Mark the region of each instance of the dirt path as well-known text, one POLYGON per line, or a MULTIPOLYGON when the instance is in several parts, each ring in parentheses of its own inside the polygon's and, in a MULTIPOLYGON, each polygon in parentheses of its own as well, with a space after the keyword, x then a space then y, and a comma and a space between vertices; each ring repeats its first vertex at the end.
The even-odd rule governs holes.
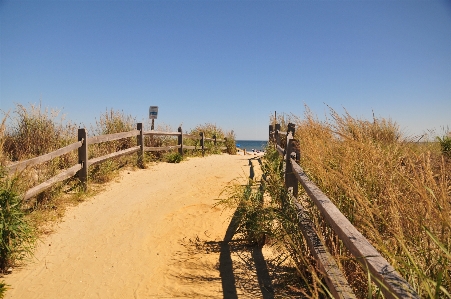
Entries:
POLYGON ((240 179, 243 184, 249 174, 249 156, 216 155, 203 158, 192 158, 179 164, 160 163, 143 170, 124 172, 119 181, 109 184, 104 192, 67 211, 66 215, 53 234, 44 238, 36 250, 34 260, 22 269, 16 269, 4 279, 11 287, 5 298, 200 298, 222 298, 227 296, 223 288, 229 283, 219 269, 220 251, 209 248, 199 249, 199 244, 218 244, 223 240, 233 211, 225 211, 213 206, 223 188, 234 179, 240 179))

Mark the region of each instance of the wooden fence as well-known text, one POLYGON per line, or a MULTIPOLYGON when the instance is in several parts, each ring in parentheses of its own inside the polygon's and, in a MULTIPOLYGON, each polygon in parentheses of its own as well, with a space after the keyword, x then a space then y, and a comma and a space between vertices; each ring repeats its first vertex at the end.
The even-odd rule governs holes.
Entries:
POLYGON ((316 206, 324 219, 330 226, 350 252, 360 264, 365 271, 371 274, 372 281, 378 285, 386 298, 420 298, 412 286, 405 280, 350 222, 318 187, 310 181, 299 164, 300 155, 299 142, 294 139, 295 125, 290 123, 287 132, 280 131, 280 123, 269 127, 269 137, 279 153, 284 158, 285 170, 285 186, 291 195, 299 218, 299 227, 308 244, 310 250, 316 260, 320 270, 325 276, 328 287, 335 298, 356 298, 344 276, 337 264, 317 233, 312 222, 301 204, 296 200, 298 195, 298 182, 303 187, 310 198, 316 206))
MULTIPOLYGON (((78 163, 71 167, 62 171, 57 175, 34 187, 25 192, 24 197, 25 200, 35 196, 49 188, 55 184, 77 175, 85 191, 87 188, 89 166, 104 162, 109 159, 131 154, 137 153, 139 166, 143 168, 143 162, 144 152, 151 151, 166 151, 178 149, 179 154, 183 155, 185 149, 201 150, 204 157, 206 141, 212 141, 216 147, 217 142, 224 142, 227 140, 217 139, 215 135, 211 138, 206 138, 202 131, 199 136, 184 134, 180 126, 177 132, 145 131, 143 129, 142 123, 137 123, 137 129, 132 131, 91 137, 88 137, 86 129, 83 128, 78 130, 78 141, 65 147, 44 155, 30 159, 14 163, 6 167, 10 175, 16 172, 25 170, 26 168, 46 162, 78 149, 78 163), (102 156, 90 159, 88 157, 88 146, 93 144, 124 139, 130 137, 137 137, 137 145, 132 147, 102 156), (150 136, 177 136, 178 140, 177 145, 161 147, 146 147, 144 141, 145 135, 150 136), (183 145, 184 138, 197 139, 200 141, 200 147, 183 145)), ((223 146, 219 149, 224 150, 227 148, 223 146)))

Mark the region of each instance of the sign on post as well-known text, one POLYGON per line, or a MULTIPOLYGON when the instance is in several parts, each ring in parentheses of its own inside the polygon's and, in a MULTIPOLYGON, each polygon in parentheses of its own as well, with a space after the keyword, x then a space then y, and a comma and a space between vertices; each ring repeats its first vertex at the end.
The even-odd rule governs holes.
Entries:
POLYGON ((158 111, 158 106, 150 106, 149 111, 149 119, 157 119, 158 111))

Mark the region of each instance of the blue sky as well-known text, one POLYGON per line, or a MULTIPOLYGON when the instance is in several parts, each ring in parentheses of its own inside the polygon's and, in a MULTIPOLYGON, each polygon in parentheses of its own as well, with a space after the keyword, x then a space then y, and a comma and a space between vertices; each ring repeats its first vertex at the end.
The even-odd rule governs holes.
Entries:
POLYGON ((149 105, 159 106, 158 124, 170 125, 174 130, 182 123, 185 131, 204 123, 215 123, 226 130, 234 130, 238 139, 267 139, 269 118, 275 111, 303 116, 305 104, 321 118, 328 112, 327 104, 339 112, 344 108, 355 117, 372 119, 373 110, 376 117, 390 118, 398 123, 406 135, 417 135, 434 128, 439 135, 447 127, 451 128, 451 1, 216 1, 16 1, 0 0, 0 109, 13 112, 15 104, 41 103, 45 107, 60 109, 71 121, 88 125, 107 109, 122 110, 140 120, 146 120, 149 105))

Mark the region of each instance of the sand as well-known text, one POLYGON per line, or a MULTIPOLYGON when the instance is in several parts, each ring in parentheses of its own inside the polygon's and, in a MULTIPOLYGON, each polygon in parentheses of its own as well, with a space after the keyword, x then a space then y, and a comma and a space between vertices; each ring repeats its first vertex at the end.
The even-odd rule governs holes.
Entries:
MULTIPOLYGON (((105 191, 68 210, 61 222, 57 223, 53 233, 41 239, 35 251, 33 259, 20 268, 14 268, 13 273, 3 277, 10 286, 5 298, 206 298, 227 298, 227 273, 220 269, 220 256, 224 252, 218 249, 229 225, 233 211, 213 206, 225 186, 235 179, 245 183, 249 174, 250 156, 224 154, 198 158, 191 158, 179 164, 159 163, 142 170, 123 172, 118 180, 107 185, 105 191)), ((234 291, 242 297, 249 297, 237 287, 234 291)))

